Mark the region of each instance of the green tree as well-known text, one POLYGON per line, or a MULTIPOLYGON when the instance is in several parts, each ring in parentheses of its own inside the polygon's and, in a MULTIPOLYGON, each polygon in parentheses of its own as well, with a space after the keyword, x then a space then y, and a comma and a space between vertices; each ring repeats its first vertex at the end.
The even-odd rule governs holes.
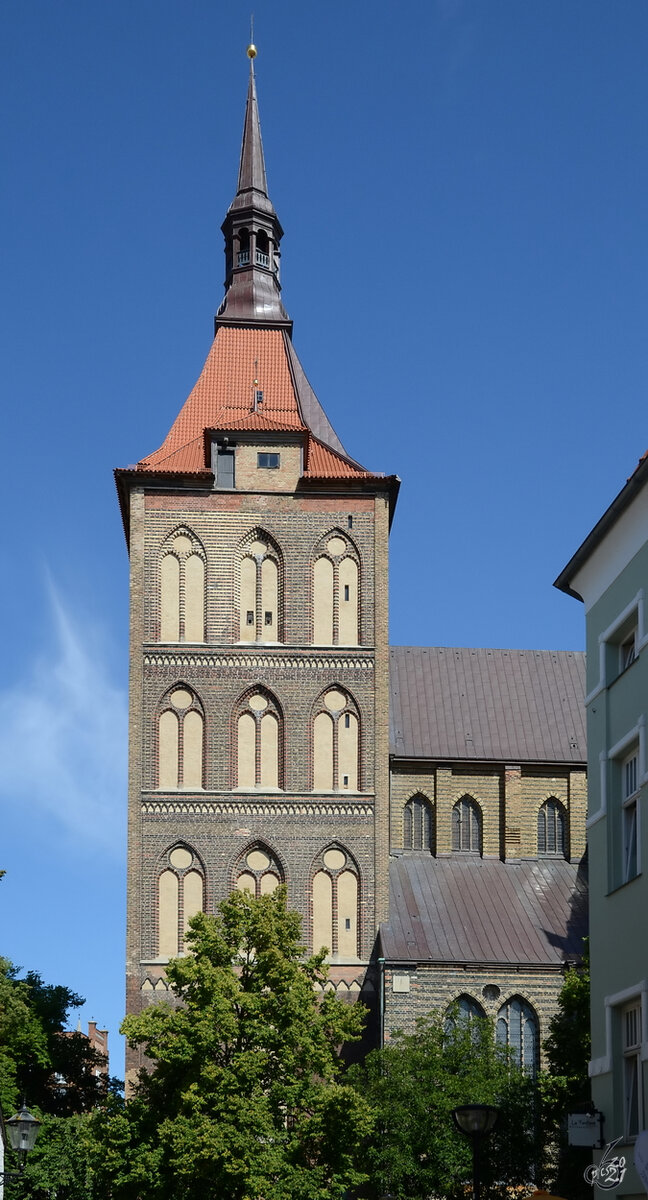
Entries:
POLYGON ((583 1171, 591 1159, 591 1150, 580 1147, 571 1147, 567 1145, 566 1119, 569 1112, 581 1112, 589 1106, 591 1093, 588 1072, 588 1066, 591 1055, 590 1020, 590 975, 588 945, 585 940, 582 964, 567 969, 557 1004, 557 1009, 550 1022, 548 1036, 544 1044, 547 1066, 540 1078, 545 1143, 556 1148, 548 1166, 546 1182, 551 1189, 578 1200, 591 1196, 591 1188, 583 1179, 583 1171))
POLYGON ((430 1196, 459 1197, 465 1200, 466 1188, 472 1177, 472 1152, 469 1142, 454 1127, 451 1110, 462 1103, 496 1104, 500 1111, 497 1125, 483 1147, 482 1179, 485 1193, 505 1192, 505 1188, 530 1182, 538 1153, 535 1116, 535 1087, 531 1078, 512 1065, 506 1051, 495 1044, 492 1023, 484 1019, 444 1019, 437 1013, 418 1021, 414 1034, 396 1033, 383 1050, 372 1053, 363 1065, 350 1072, 355 1086, 371 1101, 377 1112, 376 1134, 366 1143, 363 1164, 372 1181, 370 1196, 388 1192, 398 1198, 421 1200, 430 1196))
POLYGON ((135 1097, 120 1111, 105 1111, 92 1118, 98 1142, 94 1168, 99 1193, 120 1200, 272 1200, 320 1200, 341 1196, 364 1180, 356 1165, 360 1144, 372 1127, 372 1112, 365 1099, 339 1079, 341 1068, 337 1047, 359 1036, 363 1019, 360 1006, 348 1006, 328 992, 319 998, 314 989, 327 981, 322 953, 304 960, 299 917, 286 909, 284 888, 258 900, 238 891, 221 904, 217 919, 201 914, 191 921, 190 954, 168 964, 167 977, 175 1005, 157 1004, 125 1020, 123 1029, 132 1047, 141 1046, 152 1065, 140 1075, 135 1097))
POLYGON ((63 1118, 45 1115, 36 1145, 27 1158, 24 1174, 17 1180, 7 1182, 5 1200, 91 1200, 92 1193, 89 1171, 90 1123, 87 1115, 63 1118))
POLYGON ((16 968, 6 959, 0 957, 0 1108, 5 1115, 11 1115, 18 1105, 22 1081, 21 1072, 25 1064, 32 1063, 40 1069, 49 1069, 49 1057, 46 1034, 30 1003, 29 987, 16 979, 16 968))
MULTIPOLYGON (((66 1030, 70 1011, 83 1005, 84 999, 65 986, 45 984, 38 973, 31 971, 18 979, 18 969, 5 959, 0 959, 0 1104, 5 1115, 14 1109, 24 1095, 33 1109, 56 1116, 68 1116, 88 1111, 103 1099, 109 1084, 104 1073, 97 1074, 105 1065, 104 1060, 82 1033, 66 1030)), ((112 1087, 119 1087, 118 1081, 112 1081, 112 1087)))

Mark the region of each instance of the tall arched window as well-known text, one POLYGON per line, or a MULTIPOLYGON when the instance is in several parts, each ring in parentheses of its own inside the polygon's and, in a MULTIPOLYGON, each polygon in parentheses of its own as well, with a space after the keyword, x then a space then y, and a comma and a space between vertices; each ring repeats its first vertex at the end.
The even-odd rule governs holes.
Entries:
POLYGON ((313 791, 359 790, 359 724, 357 708, 348 694, 334 688, 327 691, 319 700, 313 722, 313 791))
POLYGON ((421 850, 434 853, 434 812, 431 804, 423 795, 416 795, 409 800, 403 809, 403 849, 408 850, 421 850))
POLYGON ((283 873, 280 865, 275 855, 265 846, 260 843, 248 849, 239 864, 236 880, 236 888, 241 891, 249 891, 257 898, 262 895, 272 894, 283 880, 283 873))
POLYGON ((182 529, 175 532, 165 545, 160 564, 160 641, 165 642, 205 642, 205 571, 206 561, 203 547, 190 530, 182 529))
POLYGON ((486 1015, 482 1006, 471 996, 467 994, 462 994, 446 1009, 445 1024, 446 1032, 450 1032, 456 1026, 466 1026, 479 1019, 484 1020, 486 1015))
POLYGON ((538 814, 538 855, 557 855, 566 856, 566 820, 564 808, 557 799, 550 797, 540 808, 538 814))
POLYGON ((281 555, 276 544, 262 531, 256 531, 242 546, 240 565, 240 641, 278 642, 282 637, 282 625, 280 608, 282 564, 281 555))
POLYGON ((184 951, 184 939, 190 919, 204 909, 204 871, 194 851, 183 843, 173 847, 164 857, 161 871, 158 877, 158 958, 173 958, 184 951))
POLYGON ((196 695, 183 684, 178 684, 167 693, 158 720, 158 789, 201 789, 203 785, 203 749, 204 721, 202 707, 196 695))
POLYGON ((282 787, 282 716, 277 702, 270 693, 259 689, 248 695, 240 705, 237 721, 237 787, 244 789, 277 789, 282 787))
POLYGON ((313 953, 325 947, 331 957, 356 958, 359 953, 358 911, 359 907, 359 879, 357 867, 348 852, 340 846, 334 845, 327 848, 315 863, 312 885, 313 939, 313 953))
POLYGON ((456 852, 481 854, 481 812, 477 804, 472 797, 464 796, 455 804, 452 814, 452 849, 456 852))
POLYGON ((496 1025, 496 1037, 497 1043, 511 1050, 515 1063, 532 1075, 536 1073, 539 1063, 539 1027, 537 1015, 531 1005, 519 996, 513 996, 499 1009, 496 1025))
POLYGON ((313 643, 321 645, 357 645, 360 639, 359 630, 359 558, 356 548, 348 538, 336 530, 323 541, 316 553, 313 571, 313 643))

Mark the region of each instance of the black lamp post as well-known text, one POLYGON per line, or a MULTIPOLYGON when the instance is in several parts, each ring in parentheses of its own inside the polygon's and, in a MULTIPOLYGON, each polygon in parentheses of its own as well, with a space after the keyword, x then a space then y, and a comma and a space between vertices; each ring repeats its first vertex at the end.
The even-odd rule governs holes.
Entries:
POLYGON ((452 1112, 453 1119, 457 1129, 472 1141, 473 1163, 473 1194, 474 1200, 480 1200, 480 1146, 482 1138, 490 1134, 494 1127, 497 1120, 499 1110, 491 1106, 478 1104, 457 1106, 452 1112))
POLYGON ((5 1122, 5 1126, 11 1148, 19 1154, 19 1172, 0 1172, 0 1180, 19 1178, 24 1173, 26 1156, 34 1147, 40 1128, 41 1122, 28 1111, 23 1100, 23 1104, 19 1112, 5 1122))

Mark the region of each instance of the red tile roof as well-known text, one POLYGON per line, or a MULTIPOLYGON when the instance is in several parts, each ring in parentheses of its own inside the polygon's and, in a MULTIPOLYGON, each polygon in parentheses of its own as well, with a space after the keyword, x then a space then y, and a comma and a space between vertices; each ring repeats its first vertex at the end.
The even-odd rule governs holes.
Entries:
POLYGON ((306 468, 304 474, 306 478, 338 478, 343 477, 370 478, 373 474, 340 455, 311 435, 309 439, 309 445, 306 468))
MULTIPOLYGON (((311 395, 293 351, 281 329, 221 327, 217 333, 200 376, 161 447, 138 463, 137 471, 158 471, 189 474, 210 470, 206 459, 205 430, 304 432, 307 436, 305 478, 322 479, 351 478, 371 478, 372 474, 315 435, 307 420, 314 413, 325 434, 330 428, 315 398, 311 395), (256 391, 264 393, 261 404, 254 410, 256 391), (305 397, 304 403, 299 401, 302 391, 305 397)), ((330 438, 340 445, 331 429, 330 438)))
POLYGON ((304 430, 305 426, 300 416, 281 330, 225 328, 218 331, 200 376, 161 447, 138 464, 140 470, 158 470, 191 471, 206 469, 203 436, 205 429, 259 429, 304 430), (261 412, 253 412, 255 378, 259 390, 264 393, 261 412))

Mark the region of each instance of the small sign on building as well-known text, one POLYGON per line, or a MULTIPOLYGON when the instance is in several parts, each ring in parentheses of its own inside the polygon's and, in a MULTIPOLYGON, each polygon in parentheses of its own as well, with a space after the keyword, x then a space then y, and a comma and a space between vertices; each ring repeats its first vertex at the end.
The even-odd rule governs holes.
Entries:
POLYGON ((410 974, 398 974, 394 973, 392 977, 392 991, 395 993, 408 993, 410 990, 410 974))
POLYGON ((568 1114, 568 1145, 596 1148, 601 1148, 603 1144, 602 1137, 602 1114, 596 1110, 592 1112, 574 1113, 568 1114))

